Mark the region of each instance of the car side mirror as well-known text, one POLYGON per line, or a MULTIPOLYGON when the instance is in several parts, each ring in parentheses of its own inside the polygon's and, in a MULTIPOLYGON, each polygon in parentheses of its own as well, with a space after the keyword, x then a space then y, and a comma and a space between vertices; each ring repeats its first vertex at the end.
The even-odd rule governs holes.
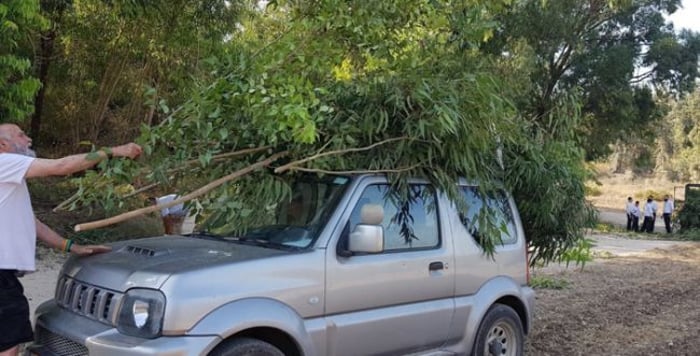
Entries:
POLYGON ((376 204, 364 204, 361 209, 361 223, 356 226, 349 237, 348 249, 353 253, 359 252, 366 253, 378 253, 383 251, 384 244, 383 229, 381 224, 384 218, 383 206, 376 204))
POLYGON ((383 227, 379 225, 374 225, 358 224, 350 235, 349 240, 348 249, 353 253, 379 253, 383 251, 384 240, 383 233, 383 227))

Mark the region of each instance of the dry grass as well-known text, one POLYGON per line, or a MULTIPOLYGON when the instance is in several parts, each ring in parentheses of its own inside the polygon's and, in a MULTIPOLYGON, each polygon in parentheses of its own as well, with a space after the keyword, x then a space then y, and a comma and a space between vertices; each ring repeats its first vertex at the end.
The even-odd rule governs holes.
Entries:
POLYGON ((619 174, 611 173, 607 163, 597 163, 593 165, 597 173, 597 182, 587 182, 589 194, 587 198, 590 201, 598 208, 622 210, 625 208, 627 197, 632 196, 634 200, 639 200, 642 206, 647 196, 652 195, 658 201, 662 201, 664 195, 668 194, 678 201, 684 200, 684 187, 688 182, 671 181, 665 178, 647 175, 636 175, 629 171, 623 174, 619 174))

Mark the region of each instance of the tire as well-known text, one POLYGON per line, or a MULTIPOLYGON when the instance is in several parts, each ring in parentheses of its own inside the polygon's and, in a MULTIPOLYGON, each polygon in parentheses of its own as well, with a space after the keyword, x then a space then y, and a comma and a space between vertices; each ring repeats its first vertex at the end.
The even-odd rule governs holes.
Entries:
POLYGON ((210 351, 209 356, 286 356, 283 352, 271 344, 257 339, 241 337, 242 338, 236 338, 226 341, 218 346, 211 352, 210 351))
POLYGON ((481 322, 472 352, 472 356, 524 356, 524 334, 522 324, 518 315, 512 308, 502 304, 495 304, 489 308, 481 322))

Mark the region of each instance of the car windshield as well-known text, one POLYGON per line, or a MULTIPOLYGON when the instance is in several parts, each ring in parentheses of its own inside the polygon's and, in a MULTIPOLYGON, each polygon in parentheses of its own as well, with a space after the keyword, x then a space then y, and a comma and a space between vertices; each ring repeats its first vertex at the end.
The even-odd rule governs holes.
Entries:
POLYGON ((285 199, 270 207, 262 218, 265 223, 242 231, 234 232, 229 240, 271 247, 282 247, 296 249, 308 248, 316 239, 335 209, 350 179, 346 177, 328 177, 303 176, 290 184, 291 194, 285 199))

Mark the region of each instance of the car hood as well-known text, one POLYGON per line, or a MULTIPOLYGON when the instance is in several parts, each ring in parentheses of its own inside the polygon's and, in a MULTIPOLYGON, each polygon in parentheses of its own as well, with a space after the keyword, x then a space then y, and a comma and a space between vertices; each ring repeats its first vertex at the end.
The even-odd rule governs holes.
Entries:
POLYGON ((253 260, 288 254, 292 252, 256 246, 244 245, 232 242, 179 236, 158 237, 118 242, 110 245, 114 248, 111 252, 87 257, 71 257, 64 265, 62 272, 66 276, 89 284, 123 292, 134 287, 159 289, 172 274, 213 267, 221 265, 253 260))

